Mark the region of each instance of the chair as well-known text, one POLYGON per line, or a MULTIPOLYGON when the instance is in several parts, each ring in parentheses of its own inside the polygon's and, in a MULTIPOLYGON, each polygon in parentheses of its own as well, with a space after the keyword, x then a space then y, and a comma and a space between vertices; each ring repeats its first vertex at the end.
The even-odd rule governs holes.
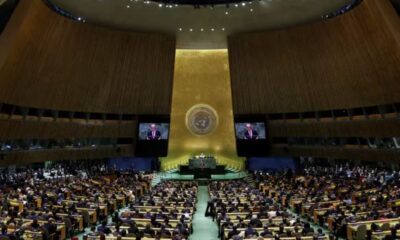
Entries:
POLYGON ((50 234, 49 233, 48 240, 52 240, 56 239, 56 234, 54 233, 50 234))
POLYGON ((161 238, 170 238, 171 236, 169 234, 163 233, 161 234, 161 238))
POLYGON ((89 213, 87 210, 84 210, 80 213, 82 213, 84 224, 85 226, 89 226, 91 223, 91 221, 89 213))
POLYGON ((390 231, 391 229, 390 224, 389 223, 385 223, 381 226, 381 230, 384 231, 390 231))
POLYGON ((75 230, 73 225, 72 225, 71 221, 68 217, 64 217, 63 219, 65 224, 67 233, 69 235, 66 237, 69 237, 73 236, 74 233, 74 229, 75 230))
POLYGON ((365 225, 361 225, 359 226, 358 227, 356 233, 356 235, 355 240, 366 240, 367 230, 367 226, 365 225))

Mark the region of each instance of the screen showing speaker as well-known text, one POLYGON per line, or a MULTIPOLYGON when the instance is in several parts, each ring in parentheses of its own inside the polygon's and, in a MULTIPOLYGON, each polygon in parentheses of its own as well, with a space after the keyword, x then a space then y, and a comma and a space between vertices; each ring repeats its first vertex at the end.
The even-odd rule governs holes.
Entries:
POLYGON ((153 123, 140 123, 139 125, 139 129, 138 133, 139 133, 138 139, 141 140, 153 141, 162 140, 168 140, 169 134, 169 123, 157 123, 151 122, 153 123))
POLYGON ((240 122, 235 124, 236 139, 247 140, 265 140, 266 138, 265 122, 240 122))
POLYGON ((168 117, 160 116, 139 116, 139 121, 137 131, 138 138, 137 136, 138 141, 136 142, 135 155, 139 157, 163 157, 167 156, 168 152, 168 145, 170 122, 169 124, 170 119, 168 117))
POLYGON ((242 115, 235 117, 236 150, 237 149, 238 156, 247 157, 253 157, 268 156, 269 152, 269 145, 268 130, 265 115, 242 115))

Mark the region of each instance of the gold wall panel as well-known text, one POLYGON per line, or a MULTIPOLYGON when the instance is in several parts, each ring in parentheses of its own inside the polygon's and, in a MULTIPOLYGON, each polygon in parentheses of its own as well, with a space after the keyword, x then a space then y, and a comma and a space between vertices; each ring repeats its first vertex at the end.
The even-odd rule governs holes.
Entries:
MULTIPOLYGON (((183 164, 188 164, 188 160, 190 156, 199 154, 203 152, 206 154, 212 154, 216 157, 218 164, 224 164, 232 168, 240 170, 244 168, 244 159, 237 157, 236 150, 231 90, 227 50, 177 50, 176 53, 173 88, 172 106, 168 157, 161 159, 161 168, 165 171, 176 169, 183 164), (214 129, 207 134, 197 134, 189 130, 187 123, 187 114, 195 105, 204 106, 210 106, 216 113, 217 122, 214 129)), ((214 121, 213 115, 209 120, 214 121)), ((203 117, 204 113, 199 115, 203 117)))

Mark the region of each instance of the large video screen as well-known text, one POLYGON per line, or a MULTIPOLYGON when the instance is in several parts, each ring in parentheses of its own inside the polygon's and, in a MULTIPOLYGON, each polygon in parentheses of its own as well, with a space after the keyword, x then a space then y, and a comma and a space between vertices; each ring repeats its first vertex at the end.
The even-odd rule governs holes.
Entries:
POLYGON ((139 126, 139 133, 138 131, 139 137, 138 135, 139 140, 149 141, 168 140, 169 134, 169 123, 156 123, 146 122, 144 123, 140 123, 139 126))
POLYGON ((265 140, 266 138, 266 132, 265 123, 263 122, 236 122, 235 125, 236 138, 239 140, 265 140))
POLYGON ((269 148, 268 125, 267 120, 264 115, 240 115, 235 117, 235 126, 236 142, 236 146, 237 152, 239 156, 248 157, 261 157, 268 156, 269 152, 269 148))

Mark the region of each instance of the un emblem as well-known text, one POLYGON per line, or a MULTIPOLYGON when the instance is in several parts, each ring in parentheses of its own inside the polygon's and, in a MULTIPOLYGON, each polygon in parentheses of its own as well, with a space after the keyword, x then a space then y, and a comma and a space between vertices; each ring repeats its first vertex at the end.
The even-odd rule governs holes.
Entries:
POLYGON ((215 130, 218 124, 218 116, 216 112, 211 106, 204 104, 197 104, 199 105, 195 105, 187 111, 186 116, 186 125, 190 132, 197 135, 205 135, 210 133, 215 130))

